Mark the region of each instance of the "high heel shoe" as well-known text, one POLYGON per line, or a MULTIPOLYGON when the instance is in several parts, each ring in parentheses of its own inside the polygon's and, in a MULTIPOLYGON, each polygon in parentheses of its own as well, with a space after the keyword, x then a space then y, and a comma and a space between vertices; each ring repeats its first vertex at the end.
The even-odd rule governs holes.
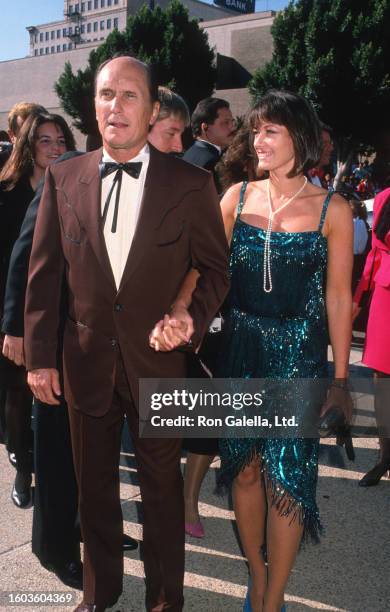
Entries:
POLYGON ((252 612, 252 610, 250 600, 250 593, 251 581, 249 576, 248 580, 248 584, 246 598, 244 604, 243 612, 252 612))
POLYGON ((202 523, 199 521, 195 523, 185 523, 185 532, 189 535, 196 538, 204 538, 205 536, 205 532, 202 523))
POLYGON ((381 461, 368 472, 365 475, 359 482, 359 486, 364 487, 368 487, 377 485, 386 472, 390 471, 390 461, 389 460, 385 461, 381 461))

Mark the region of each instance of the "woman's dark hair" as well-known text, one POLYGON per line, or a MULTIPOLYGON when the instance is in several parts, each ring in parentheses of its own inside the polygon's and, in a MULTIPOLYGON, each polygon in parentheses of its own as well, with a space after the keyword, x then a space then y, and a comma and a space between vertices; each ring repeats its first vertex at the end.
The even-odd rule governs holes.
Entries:
POLYGON ((376 236, 380 241, 384 242, 387 234, 390 230, 390 195, 389 195, 381 211, 377 222, 375 225, 375 229, 374 231, 376 236))
POLYGON ((11 155, 0 174, 0 181, 5 183, 5 190, 9 191, 13 189, 18 181, 23 177, 32 175, 34 166, 35 150, 35 144, 39 127, 46 123, 52 123, 62 130, 64 137, 67 151, 72 151, 76 149, 74 137, 64 118, 60 115, 45 113, 39 113, 30 116, 26 119, 22 126, 11 155))
POLYGON ((233 184, 246 180, 256 180, 257 176, 257 157, 253 147, 253 140, 250 136, 251 131, 246 123, 237 131, 232 142, 217 165, 216 170, 223 191, 226 191, 233 184))
POLYGON ((301 96, 292 92, 280 90, 269 90, 255 105, 248 115, 248 125, 252 131, 258 127, 259 123, 266 122, 282 125, 287 129, 292 140, 295 154, 295 161, 294 166, 287 176, 290 178, 306 172, 317 165, 320 159, 322 150, 321 125, 315 111, 309 102, 301 96))

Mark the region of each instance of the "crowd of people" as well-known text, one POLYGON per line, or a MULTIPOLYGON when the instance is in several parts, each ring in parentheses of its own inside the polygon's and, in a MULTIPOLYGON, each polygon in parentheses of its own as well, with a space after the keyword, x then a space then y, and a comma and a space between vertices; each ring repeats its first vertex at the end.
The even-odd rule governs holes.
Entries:
MULTIPOLYGON (((332 129, 321 123, 309 102, 291 91, 269 91, 254 105, 237 131, 228 101, 212 97, 200 101, 192 113, 179 95, 157 84, 150 66, 125 55, 104 62, 97 70, 95 108, 102 146, 86 153, 76 152, 73 134, 63 118, 36 104, 19 103, 9 112, 8 143, 0 146, 0 191, 2 355, 0 363, 1 436, 16 472, 11 497, 17 508, 33 507, 32 550, 43 566, 69 586, 84 590, 77 612, 101 612, 116 603, 122 591, 123 550, 136 549, 139 543, 123 533, 119 491, 119 457, 123 424, 130 430, 143 506, 142 554, 146 581, 145 608, 150 612, 183 610, 184 536, 205 537, 197 506, 203 478, 216 454, 222 458, 217 487, 231 490, 236 521, 249 572, 244 612, 285 612, 284 592, 303 539, 318 541, 322 527, 316 500, 319 438, 143 438, 138 434, 139 378, 219 377, 328 380, 327 342, 332 345, 334 370, 324 392, 297 396, 290 410, 299 418, 308 402, 322 423, 336 410, 335 434, 347 431, 353 409, 347 379, 353 320, 371 299, 363 362, 375 371, 375 407, 382 449, 379 462, 358 484, 374 486, 390 467, 389 433, 386 423, 386 380, 390 375, 390 341, 387 321, 390 303, 390 189, 376 196, 372 232, 360 207, 332 190, 332 129), (194 143, 183 153, 183 133, 191 125, 194 143), (184 484, 179 462, 184 449, 187 455, 184 484), (80 555, 80 540, 84 545, 83 562, 80 555), (32 497, 32 472, 36 491, 32 497)), ((362 195, 373 194, 369 163, 360 163, 344 184, 362 195)))

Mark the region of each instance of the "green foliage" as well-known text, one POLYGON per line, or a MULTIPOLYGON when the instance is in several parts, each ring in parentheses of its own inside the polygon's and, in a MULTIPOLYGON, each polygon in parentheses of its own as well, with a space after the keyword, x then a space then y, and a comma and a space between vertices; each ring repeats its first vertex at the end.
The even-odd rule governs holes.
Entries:
POLYGON ((97 68, 102 62, 118 53, 129 53, 142 60, 153 64, 159 84, 172 88, 186 100, 192 110, 199 100, 212 94, 215 86, 216 74, 214 51, 209 47, 207 35, 199 26, 197 21, 189 18, 187 9, 177 0, 173 0, 164 11, 158 6, 152 11, 144 5, 134 16, 129 17, 126 30, 122 32, 115 30, 109 35, 104 43, 90 53, 87 68, 74 74, 69 63, 65 65, 64 71, 55 85, 55 89, 64 109, 74 120, 74 125, 85 134, 94 134, 97 130, 94 108, 94 76, 97 68))
POLYGON ((369 145, 377 131, 390 126, 390 0, 295 0, 275 18, 272 28, 274 51, 272 59, 266 66, 258 69, 249 85, 250 93, 255 100, 270 88, 283 88, 301 93, 313 103, 323 121, 333 127, 337 135, 342 139, 369 145))

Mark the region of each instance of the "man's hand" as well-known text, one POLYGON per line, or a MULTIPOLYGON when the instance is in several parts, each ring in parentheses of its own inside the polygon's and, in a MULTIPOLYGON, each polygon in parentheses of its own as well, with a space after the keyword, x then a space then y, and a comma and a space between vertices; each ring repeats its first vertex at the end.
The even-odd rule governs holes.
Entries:
POLYGON ((174 306, 170 315, 166 314, 163 320, 159 321, 155 326, 149 337, 149 345, 156 350, 165 352, 173 350, 181 346, 184 346, 189 343, 194 332, 193 320, 184 306, 174 306))
POLYGON ((24 353, 23 342, 23 337, 17 337, 6 334, 4 338, 2 351, 4 356, 8 359, 13 362, 18 366, 25 365, 24 353))
POLYGON ((42 402, 51 405, 59 405, 60 401, 56 398, 61 395, 61 390, 59 380, 59 373, 57 369, 51 368, 45 369, 36 369, 29 372, 27 381, 35 397, 42 402))

